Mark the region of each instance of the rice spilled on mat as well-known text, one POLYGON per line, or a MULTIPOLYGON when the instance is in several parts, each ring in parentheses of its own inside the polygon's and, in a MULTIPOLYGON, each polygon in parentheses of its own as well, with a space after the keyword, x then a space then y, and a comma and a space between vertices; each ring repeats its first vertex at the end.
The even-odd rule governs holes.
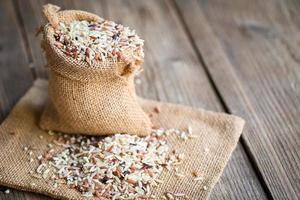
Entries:
MULTIPOLYGON (((134 135, 122 134, 118 134, 106 137, 98 137, 66 135, 59 136, 53 143, 48 145, 49 150, 42 156, 38 157, 40 164, 33 175, 38 178, 51 179, 54 187, 58 187, 61 184, 67 184, 69 187, 74 188, 86 197, 104 197, 112 199, 144 199, 155 198, 151 193, 151 188, 163 182, 158 177, 164 169, 170 170, 182 162, 184 155, 174 151, 170 152, 170 147, 165 137, 170 134, 176 134, 180 140, 186 141, 189 138, 194 138, 190 131, 184 132, 174 129, 167 130, 159 129, 153 130, 152 134, 146 137, 139 137, 134 135)), ((54 134, 50 130, 49 134, 54 134)))

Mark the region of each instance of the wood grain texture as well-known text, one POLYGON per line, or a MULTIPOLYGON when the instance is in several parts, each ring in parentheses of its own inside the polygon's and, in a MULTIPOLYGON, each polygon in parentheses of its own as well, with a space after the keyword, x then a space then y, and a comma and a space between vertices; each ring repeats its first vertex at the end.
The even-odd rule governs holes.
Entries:
POLYGON ((4 191, 7 189, 5 188, 1 188, 0 197, 1 200, 42 200, 40 199, 47 200, 51 200, 51 198, 46 196, 41 195, 34 193, 20 191, 18 190, 10 189, 10 193, 9 194, 5 194, 4 191))
MULTIPOLYGON (((192 47, 172 4, 161 1, 92 1, 65 1, 58 3, 54 1, 49 2, 56 3, 67 9, 81 9, 93 12, 107 18, 135 28, 142 38, 146 39, 146 60, 144 66, 144 71, 139 78, 143 84, 137 85, 137 91, 139 95, 152 99, 184 104, 208 109, 218 111, 223 111, 222 106, 211 85, 201 64, 197 55, 192 47)), ((212 199, 266 199, 264 192, 253 170, 241 144, 239 144, 225 170, 212 195, 212 199)), ((29 42, 29 48, 32 54, 32 64, 37 71, 38 77, 46 77, 46 72, 40 63, 44 63, 38 40, 32 36, 36 27, 38 27, 41 16, 41 6, 48 1, 37 1, 31 0, 25 6, 18 0, 18 4, 29 42)))
POLYGON ((0 121, 2 121, 16 102, 25 92, 32 82, 32 76, 30 70, 27 65, 27 59, 23 44, 22 37, 20 30, 18 27, 18 22, 14 8, 12 2, 8 1, 0 1, 0 36, 0 66, 1 70, 0 77, 0 121))
POLYGON ((183 17, 192 39, 195 43, 212 78, 230 111, 245 118, 247 125, 242 137, 256 165, 257 169, 262 174, 262 181, 266 184, 267 190, 273 199, 299 199, 300 189, 300 133, 299 129, 300 107, 300 75, 299 60, 300 56, 299 35, 299 13, 300 3, 295 1, 238 1, 234 0, 226 1, 217 0, 209 1, 192 1, 184 2, 177 0, 178 8, 183 17))
MULTIPOLYGON (((0 1, 0 46, 0 115, 0 124, 18 100, 26 91, 31 85, 33 81, 33 78, 30 70, 28 66, 28 61, 25 50, 24 43, 16 14, 13 3, 10 1, 0 1)), ((7 188, 0 187, 0 199, 19 199, 21 196, 21 199, 27 199, 24 197, 32 197, 26 194, 26 195, 22 192, 15 190, 11 190, 10 194, 3 193, 7 188)), ((36 197, 37 195, 33 195, 36 197)))

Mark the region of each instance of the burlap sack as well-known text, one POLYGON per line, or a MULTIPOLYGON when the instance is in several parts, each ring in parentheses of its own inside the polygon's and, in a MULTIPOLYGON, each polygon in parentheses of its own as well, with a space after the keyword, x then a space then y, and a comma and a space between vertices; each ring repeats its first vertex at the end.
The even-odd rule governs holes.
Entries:
MULTIPOLYGON (((144 110, 148 113, 153 113, 153 124, 158 127, 186 129, 189 124, 193 129, 193 134, 197 134, 199 138, 192 139, 185 142, 173 137, 168 138, 171 148, 188 155, 185 159, 183 164, 179 168, 179 172, 186 175, 186 178, 179 179, 172 173, 164 171, 160 178, 164 182, 156 188, 153 188, 153 192, 157 197, 161 197, 165 192, 173 192, 184 193, 189 196, 189 199, 207 199, 210 193, 221 174, 228 160, 238 141, 244 125, 244 120, 234 116, 202 110, 184 106, 145 100, 140 100, 141 104, 144 110), (194 182, 191 173, 194 170, 199 171, 205 180, 194 182), (158 106, 162 112, 154 114, 153 109, 158 106), (210 150, 205 153, 206 148, 210 150)), ((64 185, 55 189, 52 184, 42 179, 33 178, 28 172, 37 168, 38 162, 29 163, 29 155, 22 149, 26 146, 36 147, 33 157, 43 154, 47 148, 47 144, 55 137, 49 135, 44 131, 38 128, 37 124, 41 113, 47 98, 46 81, 38 80, 25 96, 21 99, 7 118, 0 127, 0 184, 18 189, 40 193, 56 198, 65 199, 83 199, 77 191, 64 185), (42 140, 39 136, 43 136, 42 140)))
POLYGON ((86 62, 78 61, 68 56, 55 46, 54 29, 60 21, 67 24, 75 20, 97 21, 101 18, 88 12, 70 10, 68 11, 58 11, 58 7, 51 5, 46 5, 44 11, 45 15, 49 22, 44 28, 44 37, 42 44, 47 60, 49 69, 49 101, 40 121, 40 128, 47 130, 55 130, 67 133, 82 133, 94 135, 100 135, 118 133, 125 133, 141 135, 147 135, 150 131, 152 125, 149 118, 141 108, 137 101, 134 85, 134 76, 140 68, 141 61, 134 58, 134 53, 129 51, 124 52, 124 60, 108 59, 106 61, 96 62, 91 66, 86 62))

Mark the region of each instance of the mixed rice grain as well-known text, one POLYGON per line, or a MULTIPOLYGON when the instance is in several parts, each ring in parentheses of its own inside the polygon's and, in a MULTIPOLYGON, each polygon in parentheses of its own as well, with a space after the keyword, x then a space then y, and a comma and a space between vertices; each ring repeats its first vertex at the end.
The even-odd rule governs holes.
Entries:
POLYGON ((85 61, 91 66, 94 62, 105 61, 108 57, 119 61, 128 59, 125 54, 131 52, 135 60, 141 60, 144 56, 143 48, 144 42, 135 32, 136 31, 112 21, 102 20, 95 22, 89 22, 84 20, 82 21, 74 21, 69 24, 60 23, 54 34, 55 41, 55 46, 62 50, 67 56, 70 56, 79 61, 85 61))
POLYGON ((139 137, 134 135, 122 134, 118 134, 104 138, 98 137, 63 135, 59 136, 51 147, 42 157, 39 156, 40 165, 36 168, 36 174, 46 180, 50 178, 53 182, 53 187, 57 187, 61 184, 67 184, 69 187, 74 188, 78 191, 85 197, 105 197, 111 199, 149 199, 151 196, 151 188, 164 182, 158 178, 164 169, 170 170, 183 161, 184 155, 174 151, 169 152, 169 145, 166 138, 169 134, 182 135, 180 131, 175 129, 166 130, 162 129, 153 130, 152 134, 146 137, 139 137))

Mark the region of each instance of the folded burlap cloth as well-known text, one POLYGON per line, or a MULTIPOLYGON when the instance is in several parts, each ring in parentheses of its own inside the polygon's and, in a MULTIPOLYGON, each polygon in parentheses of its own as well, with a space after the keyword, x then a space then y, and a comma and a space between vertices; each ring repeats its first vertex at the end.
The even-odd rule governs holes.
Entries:
MULTIPOLYGON (((193 134, 197 134, 199 137, 184 142, 174 137, 169 138, 171 149, 175 149, 187 155, 183 163, 179 167, 179 173, 187 175, 179 179, 174 176, 174 172, 170 172, 164 171, 160 178, 164 182, 152 190, 156 197, 161 197, 166 192, 184 193, 189 196, 189 199, 207 199, 223 170, 240 137, 244 124, 244 120, 235 116, 207 111, 199 109, 184 106, 145 100, 141 100, 140 102, 144 110, 148 113, 153 113, 152 118, 153 124, 157 127, 185 129, 190 125, 193 130, 193 134), (203 181, 194 181, 191 172, 197 170, 203 178, 203 181), (160 113, 154 113, 153 108, 160 107, 160 113)), ((40 193, 56 198, 65 199, 84 199, 75 189, 71 189, 65 185, 55 188, 50 183, 43 179, 36 179, 29 174, 30 171, 35 171, 38 165, 38 161, 29 162, 29 156, 24 150, 25 146, 35 147, 34 156, 42 155, 47 149, 47 144, 56 136, 52 136, 38 128, 37 124, 46 101, 47 97, 47 82, 43 80, 37 80, 34 85, 18 103, 0 127, 0 184, 6 186, 18 189, 40 193)))

